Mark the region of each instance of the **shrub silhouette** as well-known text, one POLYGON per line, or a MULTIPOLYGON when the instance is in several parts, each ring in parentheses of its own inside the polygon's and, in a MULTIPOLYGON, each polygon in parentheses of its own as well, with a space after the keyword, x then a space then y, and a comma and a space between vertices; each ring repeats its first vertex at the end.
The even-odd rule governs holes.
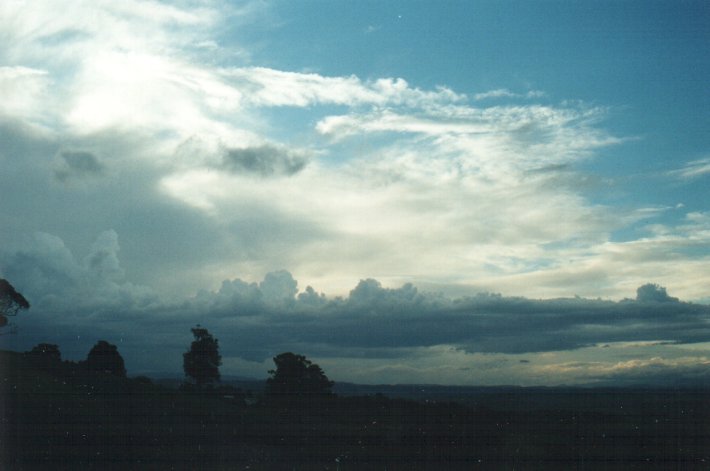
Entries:
POLYGON ((192 379, 199 388, 220 380, 219 366, 221 365, 221 356, 219 352, 218 340, 211 335, 208 330, 198 325, 191 329, 195 339, 191 344, 190 350, 183 354, 183 366, 186 377, 192 379))
POLYGON ((126 371, 123 359, 119 353, 116 346, 109 343, 107 341, 101 340, 92 348, 87 357, 86 366, 89 371, 96 372, 106 373, 122 377, 126 377, 126 371))

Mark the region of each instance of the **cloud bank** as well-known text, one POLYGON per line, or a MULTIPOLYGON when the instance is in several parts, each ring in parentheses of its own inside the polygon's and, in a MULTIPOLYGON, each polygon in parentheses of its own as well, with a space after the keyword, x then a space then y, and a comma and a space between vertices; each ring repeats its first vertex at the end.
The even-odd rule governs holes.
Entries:
POLYGON ((410 284, 388 289, 375 279, 363 279, 344 297, 329 297, 309 286, 301 291, 292 275, 284 270, 268 273, 259 283, 235 279, 224 280, 217 291, 201 290, 178 299, 160 299, 151 289, 128 283, 118 258, 120 249, 115 231, 105 231, 95 241, 80 262, 55 235, 37 234, 31 246, 14 253, 2 253, 3 272, 31 301, 34 308, 20 319, 21 334, 8 340, 25 349, 44 340, 67 346, 69 355, 81 355, 81 346, 107 336, 119 345, 132 371, 180 371, 180 359, 191 326, 199 323, 219 337, 228 373, 262 375, 270 358, 283 351, 298 351, 332 366, 335 376, 345 380, 402 382, 425 378, 431 381, 470 384, 502 382, 513 377, 525 384, 613 381, 631 383, 643 378, 652 382, 676 373, 680 378, 701 380, 708 360, 701 352, 710 341, 710 306, 681 302, 657 284, 639 286, 635 298, 618 301, 579 298, 533 299, 486 293, 458 298, 421 290, 410 284), (432 364, 438 361, 448 371, 438 376, 432 364), (623 359, 632 349, 636 349, 633 359, 623 359), (581 352, 586 360, 569 360, 581 352))

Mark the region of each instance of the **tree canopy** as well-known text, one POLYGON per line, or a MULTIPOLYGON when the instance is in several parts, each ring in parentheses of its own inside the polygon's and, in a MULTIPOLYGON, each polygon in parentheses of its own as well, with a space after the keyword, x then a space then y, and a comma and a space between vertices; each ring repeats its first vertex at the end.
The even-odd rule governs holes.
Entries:
POLYGON ((221 356, 219 352, 218 340, 211 335, 206 328, 201 327, 198 325, 191 330, 195 339, 191 344, 190 350, 183 354, 183 366, 186 377, 190 378, 199 386, 203 386, 220 380, 219 366, 221 365, 221 356))
POLYGON ((89 370, 97 372, 107 373, 118 376, 125 377, 126 371, 123 358, 120 355, 116 346, 105 341, 101 340, 92 348, 87 357, 86 365, 89 370))
POLYGON ((56 344, 40 343, 32 348, 32 350, 25 353, 25 354, 32 364, 40 368, 46 369, 57 368, 61 363, 61 352, 56 344))
POLYGON ((0 278, 0 327, 3 327, 8 324, 7 316, 14 316, 22 309, 29 309, 30 305, 26 298, 13 287, 7 280, 0 278))
POLYGON ((330 381, 319 366, 308 360, 305 356, 296 354, 289 352, 277 355, 273 360, 277 369, 268 371, 272 376, 267 379, 266 387, 269 394, 304 395, 307 394, 330 394, 334 382, 330 381))

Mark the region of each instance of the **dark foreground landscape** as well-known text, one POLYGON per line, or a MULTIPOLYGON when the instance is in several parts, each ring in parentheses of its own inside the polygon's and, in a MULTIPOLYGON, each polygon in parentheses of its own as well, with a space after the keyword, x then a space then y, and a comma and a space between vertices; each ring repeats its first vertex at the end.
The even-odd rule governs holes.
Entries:
POLYGON ((0 351, 0 434, 0 462, 4 470, 67 470, 71 469, 160 470, 461 470, 481 469, 502 470, 598 469, 605 470, 679 470, 710 469, 710 391, 703 389, 616 389, 436 388, 430 393, 424 388, 405 387, 382 389, 386 394, 376 394, 377 387, 336 388, 337 395, 265 396, 259 391, 245 392, 232 386, 205 388, 170 388, 145 377, 128 378, 88 371, 66 361, 52 366, 39 364, 26 354, 0 351))

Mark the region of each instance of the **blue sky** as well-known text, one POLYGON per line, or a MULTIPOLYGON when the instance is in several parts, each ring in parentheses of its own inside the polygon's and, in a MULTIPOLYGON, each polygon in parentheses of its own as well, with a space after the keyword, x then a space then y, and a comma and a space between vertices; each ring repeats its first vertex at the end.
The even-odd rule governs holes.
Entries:
POLYGON ((542 384, 639 377, 652 370, 692 376, 709 364, 706 305, 710 299, 710 148, 708 112, 710 9, 703 1, 476 2, 228 1, 224 0, 68 2, 10 0, 0 7, 0 215, 8 222, 0 227, 0 272, 33 302, 32 314, 17 319, 18 333, 0 340, 16 348, 28 348, 52 335, 68 355, 82 356, 96 334, 123 345, 129 370, 180 369, 179 354, 190 326, 200 321, 224 341, 227 372, 253 374, 269 369, 269 357, 292 348, 338 370, 336 378, 356 380, 542 384), (636 288, 654 282, 676 297, 667 322, 637 316, 636 288), (150 338, 130 334, 132 321, 142 330, 160 325, 176 360, 146 361, 150 338), (361 332, 343 354, 327 332, 361 332), (397 322, 414 322, 414 311, 425 333, 392 331, 397 322), (555 300, 576 299, 565 322, 555 300), (483 302, 477 293, 500 293, 503 301, 483 302), (363 325, 379 326, 382 336, 369 335, 363 325), (627 310, 636 330, 616 315, 627 310), (491 334, 458 336, 458 328, 491 334), (528 341, 553 335, 566 341, 528 341), (589 310, 599 313, 596 322, 582 315, 589 310))

